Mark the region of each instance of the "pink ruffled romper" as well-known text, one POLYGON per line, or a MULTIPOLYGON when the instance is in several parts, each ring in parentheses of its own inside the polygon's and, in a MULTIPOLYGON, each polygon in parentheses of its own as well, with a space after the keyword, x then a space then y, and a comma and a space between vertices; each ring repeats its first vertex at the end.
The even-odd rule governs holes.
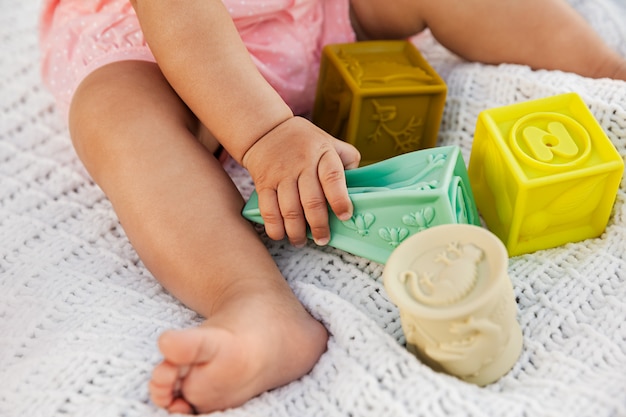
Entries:
MULTIPOLYGON (((223 0, 230 13, 241 36, 259 70, 268 81, 279 93, 297 115, 309 112, 314 100, 321 50, 324 44, 350 42, 356 40, 349 18, 349 0, 223 0)), ((60 111, 66 115, 75 89, 86 76, 97 68, 112 62, 123 60, 136 60, 155 61, 143 36, 134 10, 127 0, 44 0, 40 28, 40 41, 42 52, 42 73, 44 81, 57 100, 60 111)))

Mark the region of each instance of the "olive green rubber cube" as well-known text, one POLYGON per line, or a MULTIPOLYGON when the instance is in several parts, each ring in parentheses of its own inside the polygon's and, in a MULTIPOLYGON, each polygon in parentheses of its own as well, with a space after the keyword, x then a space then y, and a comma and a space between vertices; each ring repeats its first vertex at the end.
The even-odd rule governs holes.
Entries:
POLYGON ((369 41, 344 44, 328 45, 323 49, 316 98, 313 113, 313 122, 332 135, 354 145, 362 154, 361 164, 365 165, 408 152, 435 146, 447 93, 447 86, 410 41, 369 41))

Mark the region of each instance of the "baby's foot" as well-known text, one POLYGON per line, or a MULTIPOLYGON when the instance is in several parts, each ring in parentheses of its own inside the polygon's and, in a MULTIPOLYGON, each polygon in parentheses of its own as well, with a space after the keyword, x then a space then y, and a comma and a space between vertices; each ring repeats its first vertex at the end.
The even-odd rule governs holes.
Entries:
POLYGON ((200 327, 186 330, 165 332, 159 340, 159 347, 164 357, 164 361, 155 368, 150 385, 151 399, 155 404, 175 413, 203 413, 238 406, 261 393, 288 383, 299 378, 309 372, 326 348, 327 334, 325 328, 308 314, 301 306, 286 308, 275 306, 261 305, 255 308, 252 303, 240 303, 239 309, 230 309, 230 316, 227 312, 213 316, 200 327))

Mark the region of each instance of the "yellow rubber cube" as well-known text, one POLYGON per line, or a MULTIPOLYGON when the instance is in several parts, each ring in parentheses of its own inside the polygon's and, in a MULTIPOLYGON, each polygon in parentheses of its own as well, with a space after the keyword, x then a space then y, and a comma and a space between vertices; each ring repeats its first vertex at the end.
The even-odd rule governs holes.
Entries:
POLYGON ((478 118, 468 169, 468 173, 476 204, 488 228, 502 240, 511 256, 519 255, 599 236, 606 228, 624 170, 624 162, 580 96, 574 93, 564 94, 483 111, 478 118))
POLYGON ((361 152, 362 160, 361 165, 366 165, 408 152, 433 147, 436 142, 448 87, 410 41, 395 41, 373 41, 328 45, 323 50, 320 67, 320 74, 313 113, 313 122, 332 135, 354 145, 361 152))

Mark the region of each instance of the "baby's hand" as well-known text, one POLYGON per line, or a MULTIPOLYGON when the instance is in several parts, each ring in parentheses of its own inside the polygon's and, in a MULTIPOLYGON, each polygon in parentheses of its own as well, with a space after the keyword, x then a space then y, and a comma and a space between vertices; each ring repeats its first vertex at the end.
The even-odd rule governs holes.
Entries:
POLYGON ((294 246, 303 246, 306 242, 306 227, 308 222, 312 236, 317 244, 326 245, 330 239, 330 231, 328 221, 328 204, 340 220, 348 220, 352 215, 353 207, 348 195, 344 169, 357 168, 361 155, 352 145, 334 138, 304 118, 293 117, 279 125, 256 142, 245 154, 242 162, 253 178, 258 196, 260 213, 264 220, 266 232, 271 239, 280 240, 286 235, 294 246))

